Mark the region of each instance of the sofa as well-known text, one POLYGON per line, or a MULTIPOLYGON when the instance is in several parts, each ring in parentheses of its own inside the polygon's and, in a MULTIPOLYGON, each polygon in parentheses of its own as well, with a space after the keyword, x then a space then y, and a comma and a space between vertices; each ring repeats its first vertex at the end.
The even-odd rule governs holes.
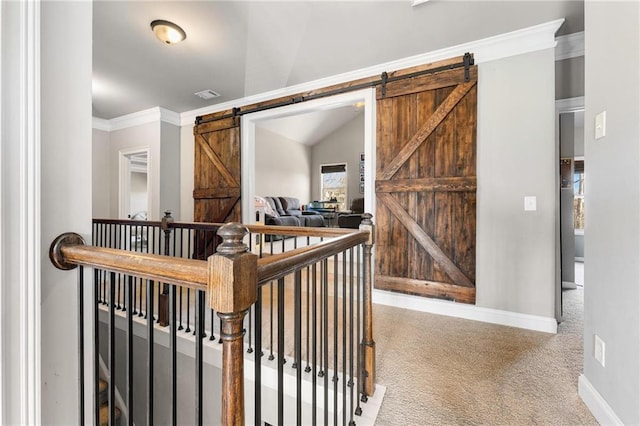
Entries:
POLYGON ((265 211, 265 225, 290 226, 315 227, 322 227, 326 225, 322 215, 312 212, 303 211, 302 206, 299 199, 294 197, 264 197, 266 202, 265 211))

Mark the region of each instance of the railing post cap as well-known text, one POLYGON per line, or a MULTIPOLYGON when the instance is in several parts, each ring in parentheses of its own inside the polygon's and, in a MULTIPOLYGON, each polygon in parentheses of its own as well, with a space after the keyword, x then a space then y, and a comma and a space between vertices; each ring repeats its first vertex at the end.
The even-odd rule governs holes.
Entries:
POLYGON ((365 225, 373 225, 372 219, 373 217, 371 213, 363 213, 362 216, 363 219, 362 219, 361 223, 365 225))
POLYGON ((247 252, 249 250, 248 246, 244 244, 243 239, 249 232, 245 226, 239 223, 234 222, 230 222, 219 228, 217 235, 221 237, 224 241, 217 247, 217 253, 231 255, 247 252))
POLYGON ((164 212, 164 216, 161 220, 161 228, 166 232, 170 231, 169 230, 169 224, 173 224, 175 219, 171 216, 172 212, 171 210, 165 210, 164 212))
POLYGON ((61 251, 64 246, 77 245, 85 245, 85 240, 81 235, 72 232, 68 232, 60 235, 56 238, 54 240, 51 244, 49 252, 49 256, 50 260, 55 267, 62 270, 70 270, 76 268, 76 264, 65 262, 61 251))

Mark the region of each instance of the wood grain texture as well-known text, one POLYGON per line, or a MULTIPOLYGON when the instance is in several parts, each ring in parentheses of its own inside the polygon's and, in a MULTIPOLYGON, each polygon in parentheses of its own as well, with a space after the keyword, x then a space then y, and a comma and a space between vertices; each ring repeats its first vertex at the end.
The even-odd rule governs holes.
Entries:
POLYGON ((242 311, 228 314, 224 313, 217 313, 221 321, 221 333, 220 337, 223 345, 222 352, 222 382, 221 397, 222 401, 221 414, 221 424, 225 426, 244 426, 245 422, 244 385, 244 365, 243 322, 247 311, 242 311))
POLYGON ((461 192, 476 191, 477 184, 475 175, 474 177, 455 177, 433 178, 402 179, 384 180, 379 180, 375 182, 377 192, 389 192, 400 193, 405 192, 428 191, 455 192, 461 192))
POLYGON ((419 242, 423 249, 427 251, 447 274, 450 277, 459 285, 467 287, 473 287, 474 285, 459 269, 453 262, 434 241, 432 238, 427 235, 424 231, 389 194, 382 193, 377 195, 384 204, 398 220, 400 220, 415 239, 419 242))
POLYGON ((475 288, 458 286, 444 283, 414 279, 409 279, 380 275, 376 275, 375 280, 375 289, 398 291, 404 293, 437 298, 449 300, 462 303, 475 303, 475 288))
POLYGON ((199 290, 207 290, 207 263, 202 261, 157 255, 106 248, 86 246, 66 246, 60 249, 66 260, 78 264, 117 273, 122 273, 149 280, 178 285, 199 290))
POLYGON ((390 179, 395 175, 398 170, 447 116, 451 111, 466 94, 476 84, 475 80, 470 82, 461 84, 455 88, 453 92, 445 100, 428 120, 412 138, 408 141, 404 147, 398 154, 378 176, 380 180, 390 179))
POLYGON ((195 137, 194 168, 194 221, 216 223, 237 222, 241 221, 240 184, 241 180, 240 171, 240 144, 239 119, 221 119, 219 124, 215 121, 201 124, 194 128, 195 137))

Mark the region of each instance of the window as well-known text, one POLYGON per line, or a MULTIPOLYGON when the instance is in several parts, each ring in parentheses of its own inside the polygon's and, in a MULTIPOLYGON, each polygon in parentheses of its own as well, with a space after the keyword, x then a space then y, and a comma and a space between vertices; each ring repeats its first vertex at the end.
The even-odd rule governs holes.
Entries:
POLYGON ((574 167, 573 181, 574 193, 574 229, 584 232, 585 215, 584 212, 584 198, 585 194, 584 181, 584 160, 574 160, 574 167))
POLYGON ((346 210, 347 190, 347 165, 343 163, 341 164, 337 164, 321 165, 321 197, 323 201, 333 201, 337 203, 337 210, 346 210))

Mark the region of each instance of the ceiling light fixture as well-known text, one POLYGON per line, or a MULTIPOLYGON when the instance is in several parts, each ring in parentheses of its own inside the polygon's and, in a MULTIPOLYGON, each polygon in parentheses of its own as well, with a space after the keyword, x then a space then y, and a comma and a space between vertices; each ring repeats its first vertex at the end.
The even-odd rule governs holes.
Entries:
POLYGON ((171 22, 164 20, 155 20, 150 23, 151 28, 158 39, 164 43, 169 45, 178 43, 182 41, 186 38, 186 33, 182 28, 175 24, 171 22))

